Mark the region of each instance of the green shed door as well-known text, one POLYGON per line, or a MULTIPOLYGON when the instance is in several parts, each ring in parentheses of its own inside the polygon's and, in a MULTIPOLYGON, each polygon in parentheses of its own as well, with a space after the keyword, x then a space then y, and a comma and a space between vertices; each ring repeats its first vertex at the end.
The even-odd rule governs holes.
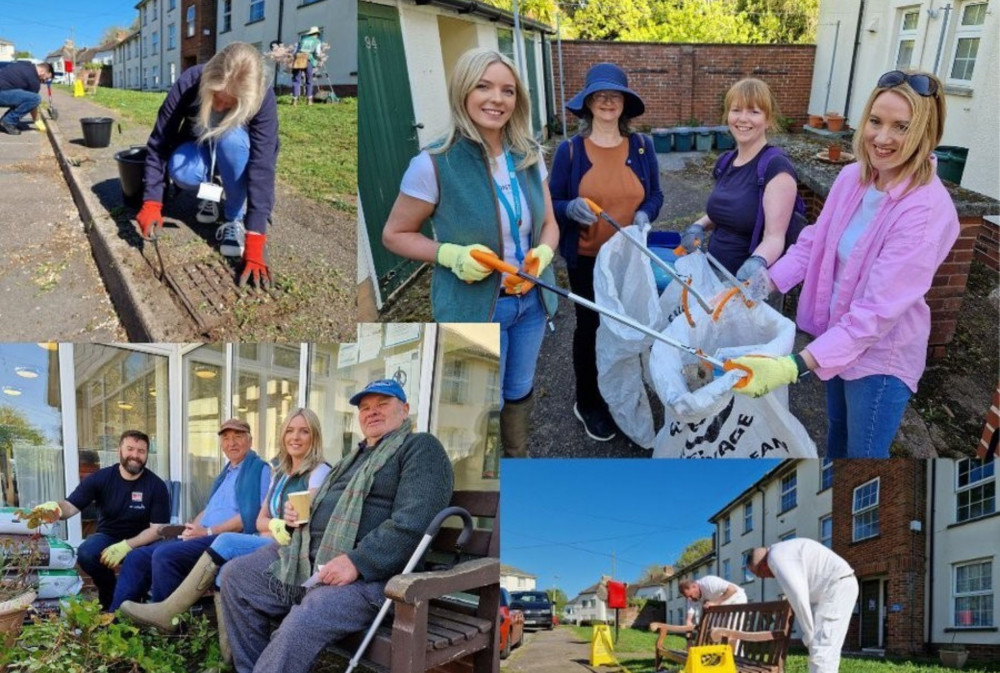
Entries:
POLYGON ((528 35, 524 35, 525 66, 528 76, 528 82, 525 84, 529 87, 531 98, 532 124, 533 131, 537 137, 540 133, 542 128, 540 109, 539 84, 536 66, 535 43, 528 35))
POLYGON ((359 31, 359 189, 373 261, 381 295, 384 299, 403 284, 421 265, 417 262, 402 258, 386 250, 381 243, 382 230, 399 191, 400 181, 409 161, 419 150, 414 115, 398 13, 396 8, 359 1, 358 27, 359 31))

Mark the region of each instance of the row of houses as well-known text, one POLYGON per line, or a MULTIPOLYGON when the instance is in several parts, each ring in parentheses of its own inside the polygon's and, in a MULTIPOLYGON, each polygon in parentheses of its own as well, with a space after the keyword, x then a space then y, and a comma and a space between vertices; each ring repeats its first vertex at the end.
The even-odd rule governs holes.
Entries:
MULTIPOLYGON (((263 52, 268 51, 272 43, 295 44, 301 35, 314 26, 320 28, 320 39, 330 45, 327 61, 319 75, 319 84, 336 88, 341 93, 355 93, 357 88, 357 3, 351 0, 142 0, 135 6, 138 13, 138 29, 120 34, 112 41, 92 49, 78 50, 70 42, 45 57, 58 72, 65 72, 67 60, 76 64, 101 63, 112 75, 106 85, 118 88, 149 91, 168 90, 183 70, 206 61, 215 53, 230 43, 240 41, 252 44, 263 52)), ((275 70, 278 85, 289 85, 290 74, 275 70)))
MULTIPOLYGON (((662 612, 652 618, 674 624, 684 624, 688 605, 678 588, 681 581, 715 574, 742 587, 751 602, 781 599, 782 594, 775 580, 755 578, 746 567, 752 549, 795 537, 810 537, 832 548, 855 568, 861 592, 845 647, 848 651, 910 655, 924 654, 943 644, 964 644, 974 658, 1000 658, 1000 634, 995 609, 1000 581, 1000 513, 996 506, 995 456, 982 459, 943 460, 786 460, 752 484, 711 517, 713 549, 690 565, 673 570, 664 580, 630 587, 630 597, 662 602, 662 612)), ((597 596, 595 583, 567 603, 563 617, 566 621, 609 620, 611 613, 597 596)))

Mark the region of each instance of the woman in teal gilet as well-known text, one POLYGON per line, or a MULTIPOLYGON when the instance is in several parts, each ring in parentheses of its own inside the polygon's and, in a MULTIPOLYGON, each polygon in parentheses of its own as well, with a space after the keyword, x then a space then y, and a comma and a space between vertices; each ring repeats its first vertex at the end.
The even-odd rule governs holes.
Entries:
POLYGON ((280 448, 272 463, 274 468, 271 485, 257 517, 257 534, 233 533, 228 532, 219 535, 202 555, 182 584, 163 602, 142 604, 127 601, 121 605, 122 612, 135 622, 155 627, 164 632, 173 632, 176 628, 173 618, 191 607, 211 584, 223 564, 233 558, 250 553, 288 534, 283 519, 285 506, 289 493, 308 491, 314 495, 332 469, 324 460, 320 424, 317 415, 311 409, 299 408, 289 413, 279 431, 280 448))
POLYGON ((530 99, 510 60, 494 50, 477 48, 460 56, 449 81, 450 125, 443 137, 412 159, 383 232, 383 243, 390 251, 407 258, 434 264, 431 297, 434 320, 441 322, 496 322, 500 323, 501 440, 507 456, 526 456, 532 400, 533 379, 547 316, 555 312, 556 296, 514 276, 502 275, 476 261, 470 254, 474 249, 493 253, 511 264, 555 284, 551 264, 559 233, 547 187, 547 173, 530 126, 530 99), (435 239, 422 235, 420 226, 430 218, 435 239))

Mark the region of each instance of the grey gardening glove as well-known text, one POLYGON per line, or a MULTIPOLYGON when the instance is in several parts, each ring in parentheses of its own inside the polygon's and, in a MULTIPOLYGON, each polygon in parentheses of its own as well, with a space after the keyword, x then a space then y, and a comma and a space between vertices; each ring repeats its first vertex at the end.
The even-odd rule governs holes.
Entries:
POLYGON ((766 300, 776 288, 770 278, 766 265, 759 268, 755 273, 750 276, 747 280, 743 281, 745 288, 744 292, 751 301, 759 303, 766 300))
POLYGON ((688 253, 692 253, 696 250, 700 249, 705 239, 705 229, 701 224, 693 223, 686 228, 681 237, 681 245, 688 253))
POLYGON ((645 212, 641 210, 636 210, 632 224, 632 225, 641 228, 646 225, 648 225, 650 221, 648 216, 645 212))
POLYGON ((566 211, 567 216, 581 225, 585 227, 589 227, 597 221, 597 217, 587 204, 583 197, 577 197, 568 203, 566 211))
POLYGON ((762 257, 758 255, 753 255, 746 260, 737 271, 736 276, 737 280, 743 282, 748 280, 759 272, 759 271, 768 267, 766 260, 762 257))

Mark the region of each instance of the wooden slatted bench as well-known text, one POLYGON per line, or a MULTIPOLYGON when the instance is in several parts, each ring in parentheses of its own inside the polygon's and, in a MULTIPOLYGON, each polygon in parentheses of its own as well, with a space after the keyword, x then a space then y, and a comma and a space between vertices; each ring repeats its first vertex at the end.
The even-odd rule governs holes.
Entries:
MULTIPOLYGON (((499 673, 499 630, 497 626, 500 601, 499 570, 499 492, 458 491, 454 493, 450 504, 467 510, 479 524, 463 551, 463 561, 446 570, 433 570, 396 576, 386 584, 385 595, 393 600, 393 620, 379 627, 361 662, 364 667, 395 673, 421 673, 458 660, 466 660, 474 673, 499 673), (484 522, 489 529, 479 528, 484 522)), ((446 558, 454 548, 460 529, 442 528, 433 541, 427 559, 446 558)), ((342 656, 353 657, 365 634, 356 634, 330 647, 342 656)))
MULTIPOLYGON (((709 645, 720 641, 734 646, 734 660, 739 673, 783 673, 794 618, 790 604, 786 600, 769 602, 711 606, 704 609, 692 646, 709 645), (742 632, 753 637, 731 638, 731 631, 742 632), (713 641, 713 630, 722 637, 713 641)), ((655 667, 659 671, 662 661, 667 660, 683 665, 687 659, 687 651, 667 649, 664 644, 668 633, 679 628, 657 625, 659 633, 655 648, 655 667)))

